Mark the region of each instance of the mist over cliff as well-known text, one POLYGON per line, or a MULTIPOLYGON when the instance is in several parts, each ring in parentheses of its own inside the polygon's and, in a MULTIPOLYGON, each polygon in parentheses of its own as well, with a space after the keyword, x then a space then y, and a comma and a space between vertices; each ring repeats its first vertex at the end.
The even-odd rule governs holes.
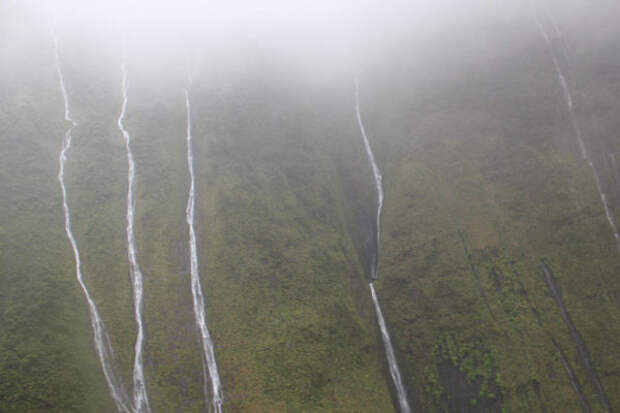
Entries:
POLYGON ((620 217, 620 69, 620 5, 610 0, 460 1, 168 1, 24 1, 0 2, 0 274, 0 412, 572 412, 609 412, 620 407, 620 260, 618 224, 620 217))

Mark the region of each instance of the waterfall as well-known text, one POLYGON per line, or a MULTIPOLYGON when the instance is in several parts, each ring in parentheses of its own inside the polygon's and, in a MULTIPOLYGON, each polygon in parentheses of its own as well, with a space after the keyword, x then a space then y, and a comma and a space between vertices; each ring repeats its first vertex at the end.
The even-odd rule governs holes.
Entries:
MULTIPOLYGON (((576 136, 582 157, 588 164, 591 170, 605 213, 606 217, 611 229, 619 251, 620 251, 620 235, 608 202, 607 197, 601 184, 598 172, 593 162, 590 158, 584 144, 582 131, 578 124, 574 110, 573 99, 564 74, 559 63, 554 50, 553 45, 549 36, 540 20, 536 3, 532 0, 532 6, 537 26, 546 44, 559 82, 562 90, 569 115, 572 127, 576 136)), ((557 29, 556 34, 561 37, 561 32, 557 29)), ((553 26, 557 27, 557 23, 552 20, 553 26)))
POLYGON ((369 283, 371 294, 375 309, 376 315, 380 329, 389 369, 394 385, 396 389, 401 413, 410 413, 411 411, 408 401, 406 390, 403 384, 399 368, 397 363, 390 336, 388 332, 375 289, 373 283, 369 283))
POLYGON ((55 64, 59 80, 59 84, 64 103, 64 121, 71 123, 65 133, 59 157, 59 169, 58 178, 61 189, 66 234, 70 242, 74 256, 76 277, 88 304, 90 319, 95 347, 107 384, 109 391, 118 411, 124 413, 132 413, 128 406, 126 395, 113 370, 111 360, 112 350, 101 317, 84 281, 81 266, 81 261, 78 246, 73 234, 67 196, 67 192, 64 181, 64 171, 67 154, 71 147, 73 129, 78 125, 72 118, 59 56, 58 42, 54 26, 52 31, 55 54, 55 64))
POLYGON ((121 67, 122 73, 122 94, 123 100, 121 112, 118 119, 118 127, 122 133, 125 142, 128 164, 128 177, 127 210, 126 216, 127 226, 126 230, 127 236, 127 250, 130 268, 130 275, 134 298, 134 311, 137 327, 137 336, 135 344, 135 349, 133 373, 134 397, 134 406, 137 413, 150 412, 143 370, 143 350, 144 334, 142 313, 143 307, 143 277, 138 264, 133 226, 135 213, 135 204, 133 187, 135 178, 135 166, 130 144, 131 140, 130 136, 123 124, 127 105, 127 94, 128 90, 126 65, 124 57, 121 67))
POLYGON ((382 183, 382 177, 363 125, 360 108, 359 91, 359 80, 355 79, 355 98, 356 102, 355 107, 358 123, 368 158, 372 168, 377 194, 377 202, 375 246, 371 270, 371 278, 373 281, 369 283, 369 286, 380 330, 390 373, 397 395, 400 409, 400 413, 410 413, 411 409, 409 405, 407 394, 401 375, 395 355, 391 340, 373 283, 377 278, 378 253, 379 249, 380 233, 380 220, 383 207, 384 197, 382 183))
POLYGON ((213 413, 222 413, 223 398, 219 374, 214 352, 214 345, 207 326, 205 311, 205 303, 200 280, 198 265, 198 257, 194 225, 195 199, 195 178, 193 164, 193 155, 191 125, 191 109, 188 89, 184 89, 187 117, 187 134, 186 138, 188 171, 190 179, 190 184, 186 209, 186 221, 189 229, 190 265, 191 286, 193 301, 194 314, 197 326, 200 332, 203 366, 203 372, 205 384, 205 397, 208 397, 207 385, 210 378, 213 413), (209 379, 207 377, 208 371, 209 379))
POLYGON ((364 145, 370 163, 372 168, 377 194, 377 208, 376 217, 375 246, 371 263, 371 280, 377 280, 377 271, 379 250, 380 238, 380 220, 383 207, 384 198, 382 182, 382 176, 374 157, 361 117, 359 97, 359 80, 355 78, 355 92, 356 104, 355 108, 358 122, 364 145))

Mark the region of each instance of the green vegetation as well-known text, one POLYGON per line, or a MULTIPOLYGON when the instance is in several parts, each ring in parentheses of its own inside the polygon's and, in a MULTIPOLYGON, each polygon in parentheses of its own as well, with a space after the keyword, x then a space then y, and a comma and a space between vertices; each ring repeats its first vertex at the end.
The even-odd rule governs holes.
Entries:
MULTIPOLYGON (((620 259, 589 169, 580 159, 551 63, 528 14, 485 25, 456 27, 442 39, 443 48, 410 46, 411 34, 377 53, 381 64, 361 69, 361 106, 366 128, 384 176, 385 204, 377 288, 403 375, 417 412, 577 412, 580 403, 563 368, 560 351, 565 355, 593 412, 603 411, 540 269, 542 258, 551 266, 565 305, 584 340, 613 408, 620 405, 620 259)), ((355 119, 353 82, 348 76, 298 73, 271 55, 249 53, 233 62, 226 59, 197 71, 191 91, 197 195, 196 223, 201 279, 207 305, 207 318, 224 387, 225 412, 394 412, 390 379, 367 285, 375 202, 371 173, 355 119)), ((27 18, 8 21, 0 11, 0 34, 38 47, 0 48, 0 311, 0 412, 109 412, 114 410, 93 346, 86 304, 74 276, 74 260, 65 234, 58 181, 58 154, 63 133, 62 106, 48 33, 29 29, 27 18)), ((145 52, 129 56, 129 105, 126 119, 136 162, 136 231, 139 262, 145 276, 145 373, 153 412, 204 412, 203 374, 189 282, 189 258, 185 212, 188 181, 185 153, 184 72, 145 52)), ((120 50, 90 50, 92 39, 64 35, 61 40, 62 59, 74 117, 77 122, 66 177, 74 231, 80 249, 86 282, 97 304, 114 349, 114 366, 130 394, 135 325, 125 243, 126 156, 116 121, 120 107, 120 50)), ((578 117, 612 203, 619 206, 618 171, 602 153, 618 153, 617 120, 620 75, 606 71, 618 44, 615 26, 605 25, 605 41, 575 36, 570 81, 579 85, 576 100, 578 117)), ((563 20, 581 36, 579 21, 563 20)))
MULTIPOLYGON (((61 96, 53 86, 57 85, 50 54, 34 55, 4 48, 0 60, 3 96, 0 100, 0 144, 4 148, 0 156, 0 235, 0 412, 19 412, 109 411, 112 407, 92 344, 92 337, 86 304, 75 278, 72 252, 65 235, 59 184, 56 178, 58 170, 58 153, 65 126, 62 122, 61 96), (42 69, 37 77, 24 77, 23 73, 32 63, 42 69)), ((27 20, 23 20, 25 31, 13 30, 15 40, 32 41, 38 37, 26 30, 27 20)))
MULTIPOLYGON (((415 390, 423 411, 576 411, 580 406, 549 336, 554 337, 567 355, 593 411, 603 411, 578 360, 576 350, 545 283, 539 264, 543 256, 552 264, 566 305, 588 347, 612 405, 618 405, 617 391, 620 386, 616 339, 618 322, 617 279, 620 261, 590 170, 580 159, 550 63, 535 33, 514 43, 517 27, 506 24, 504 36, 489 37, 472 30, 469 38, 442 51, 463 76, 455 81, 439 71, 412 77, 405 66, 395 82, 365 81, 366 123, 384 170, 386 195, 379 289, 409 385, 415 390), (467 60, 476 48, 494 50, 510 38, 514 47, 501 56, 489 55, 490 67, 482 74, 478 63, 467 60), (400 92, 403 83, 416 93, 400 92), (393 119, 408 119, 394 128, 393 119)), ((432 56, 423 55, 418 59, 433 63, 432 56)), ((595 135, 589 126, 585 136, 595 135)))
MULTIPOLYGON (((342 101, 328 109, 309 89, 299 99, 290 94, 265 101, 264 95, 286 93, 297 84, 252 90, 241 100, 235 87, 218 95, 196 83, 192 92, 198 200, 197 223, 200 267, 207 304, 207 317, 224 386, 227 412, 317 411, 359 412, 369 408, 390 412, 392 404, 383 365, 383 355, 361 263, 344 224, 346 209, 339 167, 331 155, 343 125, 356 134, 342 101)), ((185 108, 181 83, 164 84, 156 90, 150 86, 169 74, 153 73, 149 76, 130 70, 129 104, 126 125, 131 134, 136 167, 136 222, 138 257, 145 279, 145 372, 153 411, 201 411, 204 407, 202 367, 191 301, 185 207, 188 183, 185 153, 185 108)), ((7 340, 59 340, 37 348, 42 362, 59 368, 57 372, 36 363, 30 370, 6 360, 0 368, 7 380, 2 382, 19 389, 23 394, 4 388, 0 394, 9 411, 63 411, 111 411, 111 404, 92 344, 87 310, 75 280, 73 261, 64 232, 57 179, 57 155, 63 131, 61 102, 52 61, 46 61, 47 77, 35 89, 47 106, 36 117, 54 126, 47 147, 28 154, 25 142, 12 142, 10 155, 23 169, 5 169, 17 189, 51 204, 41 205, 40 218, 18 217, 15 226, 32 225, 31 236, 57 237, 50 245, 63 250, 63 255, 39 249, 35 255, 45 267, 63 265, 48 277, 59 291, 45 292, 42 275, 19 286, 13 278, 2 278, 15 292, 5 288, 7 308, 3 313, 4 327, 16 322, 15 332, 1 336, 7 340), (36 315, 15 315, 23 312, 12 297, 37 296, 31 304, 58 306, 57 311, 47 311, 49 333, 41 338, 35 331, 44 321, 36 315), (50 160, 39 176, 27 170, 44 153, 50 160), (71 292, 75 304, 64 298, 71 292)), ((113 62, 119 55, 85 55, 86 40, 65 40, 63 60, 76 61, 79 55, 83 66, 64 69, 74 117, 78 124, 67 166, 67 182, 74 232, 81 251, 85 277, 107 328, 115 354, 115 366, 130 394, 135 330, 125 245, 126 155, 116 121, 120 107, 120 68, 113 62)), ((27 270, 29 248, 22 243, 12 264, 17 279, 27 270)), ((26 202, 11 194, 4 209, 23 210, 26 202)), ((8 92, 12 100, 27 89, 20 83, 8 92)), ((0 353, 9 358, 12 344, 2 342, 0 353)), ((20 234, 16 228, 3 227, 3 235, 20 234)), ((38 353, 25 350, 23 364, 38 353)), ((15 127, 27 135, 31 125, 15 127)), ((14 115, 12 111, 2 121, 7 126, 14 115)), ((31 135, 31 142, 40 144, 40 135, 31 135)))
POLYGON ((213 333, 230 411, 249 412, 285 411, 322 411, 355 412, 368 410, 390 411, 392 406, 382 366, 382 352, 365 278, 341 217, 346 213, 337 176, 338 166, 330 155, 340 132, 348 125, 347 107, 341 104, 325 105, 314 96, 293 97, 291 84, 261 88, 248 81, 243 111, 235 111, 238 90, 215 93, 210 85, 196 86, 194 116, 203 112, 209 116, 198 121, 195 134, 206 138, 196 141, 200 207, 201 270, 209 309, 209 323, 213 333), (213 93, 216 104, 204 105, 213 93))

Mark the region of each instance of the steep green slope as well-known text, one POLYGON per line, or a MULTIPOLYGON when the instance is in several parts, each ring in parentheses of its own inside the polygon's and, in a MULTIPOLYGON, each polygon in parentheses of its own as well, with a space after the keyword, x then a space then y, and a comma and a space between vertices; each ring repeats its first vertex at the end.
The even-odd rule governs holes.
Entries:
POLYGON ((193 96, 202 96, 193 116, 206 115, 198 123, 195 134, 204 138, 196 141, 198 181, 201 203, 201 240, 203 255, 201 268, 220 365, 232 411, 254 412, 273 411, 391 411, 391 405, 367 289, 354 249, 343 225, 343 197, 331 151, 347 123, 348 108, 339 100, 332 104, 322 101, 304 83, 282 77, 277 88, 256 76, 231 89, 206 82, 193 96))
MULTIPOLYGON (((345 227, 344 196, 332 152, 343 124, 348 124, 348 109, 339 102, 329 107, 301 78, 270 80, 250 78, 242 86, 226 76, 218 87, 198 76, 192 94, 199 212, 197 216, 200 267, 207 304, 207 316, 225 389, 225 411, 391 411, 392 405, 375 324, 361 265, 345 227)), ((61 102, 49 39, 50 50, 39 57, 42 67, 19 74, 23 77, 45 69, 44 81, 29 85, 14 77, 6 79, 9 95, 3 99, 3 139, 14 139, 14 134, 25 134, 29 140, 9 142, 4 184, 17 189, 6 198, 3 231, 7 266, 3 266, 3 311, 2 374, 7 377, 0 398, 10 411, 110 411, 112 407, 92 342, 87 309, 75 280, 73 260, 63 229, 56 159, 63 131, 61 102), (32 350, 41 362, 28 368, 11 360, 13 349, 19 341, 38 343, 32 350), (47 334, 38 335, 41 310, 45 314, 47 334), (37 262, 52 273, 39 275, 29 266, 37 262), (34 310, 18 308, 32 293, 34 310), (39 209, 27 214, 24 205, 29 197, 39 209), (45 140, 27 131, 47 128, 45 140), (22 234, 29 239, 16 245, 8 242, 22 234), (41 288, 47 282, 51 284, 49 295, 41 288), (37 275, 20 282, 29 271, 37 275), (35 262, 25 257, 36 253, 35 262), (46 170, 31 171, 33 165, 46 170)), ((163 63, 149 54, 129 54, 129 105, 125 124, 131 136, 136 166, 136 244, 145 282, 145 373, 153 411, 203 411, 204 405, 202 367, 191 302, 185 208, 188 180, 185 155, 184 71, 140 70, 144 58, 157 67, 163 63)), ((122 138, 116 124, 120 108, 120 51, 103 48, 92 54, 91 47, 98 40, 67 31, 60 37, 61 59, 73 114, 77 124, 67 166, 66 180, 75 236, 82 255, 85 280, 98 306, 114 351, 113 364, 131 398, 135 327, 125 243, 127 164, 122 138)), ((19 362, 26 363, 34 356, 25 344, 19 362)), ((19 69, 7 56, 7 66, 18 74, 19 69)), ((49 41, 41 32, 40 45, 49 41)))
MULTIPOLYGON (((599 391, 575 343, 577 335, 584 342, 611 407, 620 406, 619 256, 590 169, 581 159, 554 69, 526 4, 505 15, 459 16, 448 29, 432 30, 412 24, 393 44, 377 42, 355 72, 360 75, 362 116, 384 176, 385 202, 377 288, 413 405, 420 411, 579 412, 580 398, 594 411, 604 411, 599 391), (542 263, 548 266, 577 334, 572 333, 543 274, 542 263)), ((374 184, 355 118, 353 76, 339 63, 312 66, 300 56, 271 54, 254 45, 197 56, 191 95, 197 192, 196 221, 201 279, 207 306, 207 318, 224 387, 225 412, 394 412, 393 394, 366 281, 374 227, 374 184)), ((65 126, 47 23, 0 7, 0 232, 0 412, 108 412, 114 409, 94 348, 85 300, 75 279, 73 255, 64 232, 57 158, 65 126)), ((136 167, 136 244, 145 282, 145 373, 153 412, 198 412, 206 410, 202 363, 189 283, 188 229, 185 221, 188 181, 185 147, 184 59, 164 46, 141 50, 128 41, 129 103, 125 124, 131 135, 136 167)), ((121 45, 71 25, 60 30, 61 58, 76 126, 66 177, 74 231, 82 257, 85 280, 100 310, 114 351, 113 364, 130 396, 136 330, 126 248, 127 159, 117 120, 121 105, 121 45)), ((574 16, 592 11, 578 2, 565 9, 558 3, 551 8, 565 33, 569 85, 574 91, 578 121, 615 212, 620 204, 619 171, 611 156, 618 147, 617 31, 611 14, 597 13, 598 30, 574 16)))
POLYGON ((603 411, 597 394, 581 364, 573 340, 545 283, 540 265, 543 258, 552 266, 564 303, 589 350, 612 407, 618 404, 618 286, 619 256, 589 167, 580 159, 556 77, 539 35, 527 16, 493 27, 455 29, 445 50, 420 53, 427 68, 411 74, 414 63, 406 64, 392 82, 381 71, 365 80, 367 90, 363 99, 367 126, 384 170, 386 194, 379 289, 410 387, 424 411, 577 411, 580 407, 552 339, 566 355, 593 411, 603 411), (452 68, 448 74, 440 69, 441 65, 452 68))
POLYGON ((24 15, 13 24, 2 25, 3 39, 7 33, 19 45, 45 44, 48 48, 42 55, 18 48, 3 47, 0 57, 0 87, 2 91, 0 102, 0 143, 3 149, 0 155, 0 235, 0 412, 26 412, 109 411, 113 406, 108 396, 95 352, 92 347, 92 336, 85 299, 76 281, 73 255, 64 231, 60 187, 57 179, 59 150, 64 132, 62 101, 53 62, 51 39, 28 30, 29 25, 37 23, 24 15), (33 65, 41 71, 31 71, 33 65))

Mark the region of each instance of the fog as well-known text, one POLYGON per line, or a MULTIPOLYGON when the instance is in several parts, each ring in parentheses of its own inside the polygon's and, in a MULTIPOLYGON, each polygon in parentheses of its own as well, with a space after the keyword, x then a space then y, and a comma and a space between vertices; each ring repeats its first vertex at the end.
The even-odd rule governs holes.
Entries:
MULTIPOLYGON (((207 2, 192 0, 167 1, 117 0, 104 2, 67 0, 50 2, 30 1, 16 1, 5 4, 5 17, 13 15, 42 33, 39 43, 28 46, 44 50, 50 46, 43 43, 44 31, 54 25, 62 43, 80 41, 85 50, 96 50, 100 53, 127 53, 133 67, 140 70, 165 66, 183 71, 187 63, 197 71, 201 65, 221 65, 248 56, 258 54, 276 59, 293 71, 359 76, 369 64, 378 64, 396 49, 407 48, 409 57, 422 48, 440 47, 449 32, 490 22, 510 21, 529 10, 529 1, 499 2, 488 0, 464 2, 451 0, 427 1, 330 1, 219 1, 207 2)), ((13 47, 24 47, 15 45, 23 41, 13 35, 13 47)))
MULTIPOLYGON (((445 42, 454 33, 465 33, 476 27, 487 27, 489 38, 502 33, 503 26, 519 22, 524 34, 534 32, 532 4, 529 0, 501 2, 489 0, 461 1, 452 0, 428 1, 409 1, 397 0, 389 2, 370 0, 311 1, 307 0, 229 1, 165 0, 95 1, 60 0, 47 2, 26 0, 5 2, 2 18, 24 26, 23 30, 40 31, 55 24, 61 40, 79 39, 90 48, 108 52, 125 50, 149 67, 153 66, 149 59, 159 59, 157 65, 182 66, 191 61, 205 63, 207 58, 215 58, 221 63, 252 52, 275 56, 294 66, 294 70, 340 72, 356 76, 371 64, 384 64, 390 53, 405 53, 413 59, 418 50, 450 47, 445 42)), ((610 15, 610 8, 618 9, 609 2, 599 2, 595 8, 581 2, 548 2, 539 2, 542 8, 550 9, 567 24, 584 15, 583 24, 591 20, 593 28, 601 25, 600 19, 610 15)), ((10 40, 12 48, 24 47, 23 41, 12 32, 10 40)), ((48 48, 40 42, 29 47, 48 48)))
MULTIPOLYGON (((188 406, 203 404, 202 355, 212 351, 217 359, 227 411, 280 411, 272 403, 292 411, 328 411, 323 401, 346 400, 338 411, 362 411, 369 394, 390 393, 376 383, 391 383, 388 368, 363 357, 378 349, 376 360, 384 361, 380 338, 395 350, 387 352, 416 411, 450 410, 442 402, 485 403, 500 410, 519 411, 536 396, 563 411, 570 382, 561 387, 562 364, 578 363, 570 330, 579 328, 593 358, 577 376, 584 383, 588 365, 601 366, 601 380, 617 405, 619 363, 612 340, 598 339, 614 334, 617 288, 616 222, 620 219, 619 119, 620 85, 620 3, 616 0, 331 0, 56 0, 0 0, 0 216, 0 243, 6 252, 0 259, 13 279, 0 282, 0 313, 20 334, 0 336, 0 373, 15 348, 26 348, 23 364, 13 363, 28 397, 40 392, 33 379, 51 382, 49 371, 22 366, 59 366, 70 380, 45 389, 40 405, 52 406, 57 393, 71 403, 89 392, 81 377, 91 377, 96 361, 72 356, 89 352, 88 324, 63 330, 86 311, 80 295, 72 298, 72 257, 62 229, 63 205, 66 231, 70 206, 76 245, 84 257, 84 275, 117 356, 119 383, 129 386, 135 352, 133 304, 125 254, 125 217, 130 215, 128 153, 135 154, 135 206, 137 257, 144 272, 145 377, 153 411, 199 411, 188 406), (193 313, 199 314, 199 288, 189 289, 192 277, 205 284, 206 313, 199 333, 213 335, 213 344, 197 351, 193 313), (444 368, 456 358, 437 358, 458 341, 463 354, 478 346, 481 350, 452 370, 444 368), (542 256, 557 276, 562 302, 539 268, 542 256), (40 358, 24 338, 51 340, 40 358), (378 258, 380 275, 369 299, 367 285, 378 258), (194 178, 196 187, 196 231, 187 255, 187 231, 194 232, 194 178), (575 328, 558 311, 565 304, 574 317, 575 328), (56 179, 66 159, 66 185, 56 179), (48 276, 59 280, 57 289, 47 288, 48 276), (44 304, 66 301, 66 311, 44 304), (42 313, 64 324, 46 323, 42 313), (472 377, 472 387, 455 386, 472 377), (513 357, 520 346, 527 357, 513 357), (23 302, 37 310, 21 311, 23 302), (520 390, 534 387, 529 397, 520 390)), ((90 385, 97 394, 108 395, 104 382, 90 385)), ((18 399, 7 386, 0 400, 18 399)))
MULTIPOLYGON (((620 11, 620 6, 610 1, 597 2, 596 8, 580 0, 566 2, 518 0, 503 2, 488 0, 392 1, 387 3, 375 0, 307 1, 219 1, 205 2, 193 0, 163 1, 93 1, 61 0, 48 2, 25 0, 0 4, 0 55, 8 71, 37 74, 38 66, 52 62, 51 28, 55 28, 59 40, 61 60, 66 69, 87 83, 89 78, 109 77, 110 87, 117 87, 120 65, 125 55, 133 87, 139 82, 162 88, 170 85, 175 91, 186 84, 189 73, 196 83, 217 87, 227 82, 240 83, 261 81, 284 85, 286 79, 309 81, 318 92, 332 90, 335 85, 350 97, 354 78, 361 79, 367 97, 373 89, 383 89, 385 95, 398 91, 405 99, 421 101, 425 94, 444 94, 449 105, 460 95, 450 96, 463 85, 469 89, 474 79, 509 85, 509 66, 536 64, 549 69, 545 76, 553 76, 551 61, 535 22, 534 4, 551 30, 552 26, 547 16, 552 16, 564 36, 562 41, 570 50, 572 70, 568 80, 573 83, 572 72, 596 55, 613 64, 619 53, 611 53, 618 30, 614 18, 620 11)), ((83 87, 74 82, 69 83, 69 89, 83 87)), ((329 100, 331 95, 324 93, 323 99, 329 100)))

